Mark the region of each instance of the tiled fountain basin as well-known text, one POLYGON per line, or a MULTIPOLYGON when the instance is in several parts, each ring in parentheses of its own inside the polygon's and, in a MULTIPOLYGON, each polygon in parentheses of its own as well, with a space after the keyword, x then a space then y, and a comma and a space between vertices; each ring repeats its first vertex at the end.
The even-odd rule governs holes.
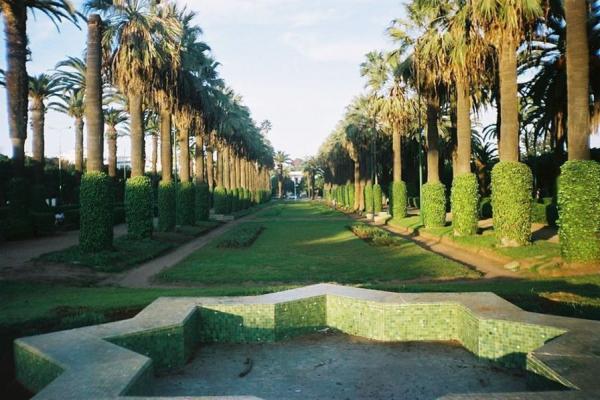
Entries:
MULTIPOLYGON (((19 339, 15 342, 16 376, 26 387, 37 393, 35 399, 113 399, 122 396, 149 396, 153 386, 154 372, 162 373, 185 366, 199 343, 260 343, 292 338, 328 327, 347 334, 383 342, 412 341, 457 341, 474 355, 502 366, 522 368, 574 390, 541 392, 449 394, 443 398, 534 399, 600 399, 600 379, 595 378, 600 368, 600 323, 526 312, 490 293, 440 294, 408 294, 383 292, 322 284, 263 296, 228 298, 160 298, 132 319, 95 326, 19 339)), ((436 385, 435 376, 431 376, 431 384, 436 385)), ((245 397, 220 397, 241 399, 245 397)))

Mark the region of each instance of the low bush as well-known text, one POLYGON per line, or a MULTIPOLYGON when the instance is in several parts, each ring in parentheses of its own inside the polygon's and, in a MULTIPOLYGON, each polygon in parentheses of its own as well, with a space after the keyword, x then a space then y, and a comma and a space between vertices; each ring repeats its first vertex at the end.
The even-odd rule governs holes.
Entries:
POLYGON ((247 226, 241 225, 228 234, 221 240, 217 244, 217 248, 243 248, 251 246, 262 232, 265 228, 261 226, 251 225, 247 226))
POLYGON ((558 213, 557 206, 553 198, 544 198, 537 201, 534 200, 532 207, 532 222, 546 225, 555 226, 558 218, 558 213))
POLYGON ((97 252, 111 249, 113 241, 113 204, 112 179, 105 174, 100 172, 93 172, 83 175, 81 180, 80 191, 80 226, 79 247, 83 253, 88 253, 97 252))
POLYGON ((503 162, 498 163, 492 170, 492 190, 493 224, 496 236, 502 246, 517 246, 529 244, 531 235, 531 214, 532 202, 531 197, 533 180, 531 171, 527 165, 517 162, 503 162))
POLYGON ((391 210, 392 216, 397 219, 405 218, 407 214, 407 190, 405 182, 402 181, 398 182, 393 182, 390 194, 391 210))
POLYGON ((364 195, 365 209, 366 213, 373 213, 374 208, 373 199, 374 201, 373 190, 373 186, 370 182, 365 185, 364 191, 364 195))
POLYGON ((214 209, 216 214, 227 214, 227 192, 225 188, 221 186, 215 188, 213 196, 214 202, 214 209))
POLYGON ((478 224, 478 214, 479 192, 478 182, 476 177, 473 173, 469 173, 454 177, 453 181, 451 197, 452 223, 454 234, 458 236, 468 236, 473 235, 477 232, 478 224))
POLYGON ((434 183, 427 183, 422 186, 422 193, 423 201, 421 205, 421 212, 423 215, 424 224, 426 228, 439 227, 445 226, 446 218, 446 202, 445 185, 439 182, 434 183))
POLYGON ((378 213, 382 211, 383 203, 383 195, 381 186, 379 184, 375 184, 373 187, 373 195, 374 213, 378 213))
POLYGON ((361 223, 357 223, 350 226, 350 230, 359 238, 375 246, 390 246, 397 245, 401 243, 401 239, 382 229, 377 227, 361 223))
POLYGON ((162 232, 169 232, 174 230, 176 225, 176 184, 173 182, 168 182, 160 181, 158 188, 158 197, 157 201, 158 205, 158 230, 162 232))
POLYGON ((151 238, 153 230, 153 197, 151 181, 148 177, 144 176, 131 177, 126 181, 125 192, 125 199, 126 221, 128 229, 128 235, 133 239, 151 238))
POLYGON ((561 168, 558 187, 559 234, 562 258, 570 262, 600 262, 600 163, 593 161, 567 161, 561 168))
POLYGON ((488 219, 493 217, 493 211, 492 207, 491 198, 489 197, 484 197, 480 199, 479 208, 479 215, 481 219, 488 219))
POLYGON ((194 225, 196 220, 195 215, 195 188, 193 182, 180 182, 177 188, 176 215, 177 225, 183 226, 186 225, 194 225))
POLYGON ((239 197, 239 192, 238 188, 233 188, 235 189, 232 189, 230 194, 231 196, 231 213, 236 212, 240 210, 239 197))
POLYGON ((347 186, 347 195, 349 204, 349 208, 354 210, 355 198, 355 186, 353 183, 349 183, 347 186))
POLYGON ((209 206, 210 197, 209 186, 205 183, 200 183, 196 185, 195 204, 195 212, 196 222, 203 221, 208 221, 209 217, 210 205, 209 206))

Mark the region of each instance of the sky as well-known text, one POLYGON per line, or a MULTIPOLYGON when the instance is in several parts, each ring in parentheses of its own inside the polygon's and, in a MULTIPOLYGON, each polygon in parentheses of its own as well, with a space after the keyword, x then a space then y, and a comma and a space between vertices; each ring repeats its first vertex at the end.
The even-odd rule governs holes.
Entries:
MULTIPOLYGON (((204 32, 203 40, 211 46, 213 54, 220 63, 220 74, 233 89, 242 96, 257 123, 268 118, 274 127, 268 136, 276 150, 283 150, 294 158, 313 155, 344 114, 345 108, 353 98, 364 90, 364 81, 359 72, 359 65, 368 51, 393 48, 384 31, 393 19, 403 17, 403 2, 398 0, 179 0, 179 5, 185 5, 197 13, 196 23, 202 27, 204 32)), ((71 24, 62 24, 60 34, 49 19, 40 14, 29 18, 28 28, 32 60, 28 65, 29 74, 38 74, 53 69, 57 62, 69 56, 81 56, 85 45, 85 30, 79 30, 71 24)), ((73 159, 74 149, 73 123, 71 118, 50 110, 46 119, 46 155, 73 159)), ((0 89, 0 126, 4 128, 0 133, 0 153, 9 154, 11 150, 7 129, 5 91, 0 89)), ((123 136, 119 141, 119 156, 129 155, 129 139, 123 136)), ((4 41, 0 39, 0 68, 6 68, 4 41)), ((483 125, 493 121, 493 112, 481 117, 483 125)), ((600 146, 600 135, 594 135, 591 145, 600 146)), ((28 138, 25 150, 30 154, 31 142, 28 138)), ((75 4, 80 5, 83 0, 75 0, 75 4)))

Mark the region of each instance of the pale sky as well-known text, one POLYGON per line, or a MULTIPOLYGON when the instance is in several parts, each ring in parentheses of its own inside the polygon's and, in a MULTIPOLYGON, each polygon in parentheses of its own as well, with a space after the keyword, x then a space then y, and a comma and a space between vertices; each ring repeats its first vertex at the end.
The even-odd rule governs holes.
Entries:
MULTIPOLYGON (((368 51, 393 47, 384 32, 392 19, 403 16, 402 0, 179 0, 180 5, 185 5, 199 14, 196 21, 204 30, 204 39, 211 47, 216 58, 221 64, 220 74, 244 99, 257 123, 268 118, 274 127, 269 137, 276 149, 285 151, 293 157, 302 157, 315 154, 323 141, 343 115, 346 105, 364 89, 364 82, 359 73, 359 65, 368 51)), ((36 19, 30 15, 28 27, 32 60, 28 65, 29 74, 37 74, 53 69, 56 63, 69 55, 81 57, 85 42, 85 27, 81 31, 70 24, 62 24, 60 34, 44 15, 38 14, 36 19)), ((46 126, 46 155, 51 156, 61 155, 73 159, 74 138, 72 119, 53 111, 48 112, 46 126)), ((9 154, 11 150, 7 131, 5 90, 0 90, 0 153, 9 154)), ((119 138, 119 156, 129 154, 129 138, 119 138)), ((6 68, 4 40, 0 40, 0 68, 6 68)), ((591 142, 599 147, 600 138, 597 134, 591 142)), ((31 140, 27 139, 26 152, 30 152, 31 140)))

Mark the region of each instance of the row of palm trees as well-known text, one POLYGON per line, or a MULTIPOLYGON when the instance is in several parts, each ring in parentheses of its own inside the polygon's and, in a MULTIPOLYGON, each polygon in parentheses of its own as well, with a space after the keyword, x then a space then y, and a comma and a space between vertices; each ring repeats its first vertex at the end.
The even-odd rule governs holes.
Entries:
MULTIPOLYGON (((48 109, 58 110, 73 118, 76 142, 75 169, 81 173, 103 173, 105 141, 108 152, 108 176, 116 177, 117 137, 121 131, 129 132, 131 143, 131 177, 143 177, 146 173, 145 139, 148 134, 152 139, 152 173, 157 174, 157 162, 160 154, 162 184, 167 185, 174 181, 173 170, 178 170, 179 182, 208 186, 212 190, 220 188, 231 192, 238 188, 253 192, 269 190, 269 171, 274 167, 272 146, 266 138, 265 131, 254 122, 242 99, 219 78, 217 70, 219 64, 211 57, 209 45, 200 40, 202 31, 194 22, 194 13, 178 7, 175 2, 150 0, 87 0, 81 12, 77 11, 68 0, 0 0, 0 8, 6 28, 7 64, 5 79, 8 101, 9 132, 13 146, 13 168, 16 176, 22 175, 24 167, 24 145, 27 135, 28 108, 32 123, 33 158, 42 172, 44 159, 44 117, 48 109), (27 43, 27 10, 41 11, 57 23, 86 21, 88 32, 85 60, 71 57, 56 66, 55 72, 29 78, 26 67, 27 43), (84 126, 86 130, 87 154, 84 160, 84 126)), ((175 210, 176 204, 168 204, 168 208, 175 210)))
MULTIPOLYGON (((445 207, 436 210, 433 203, 446 202, 435 193, 440 193, 440 165, 451 164, 453 173, 452 208, 454 231, 457 235, 473 234, 477 227, 477 200, 463 200, 482 188, 471 187, 485 184, 480 173, 480 161, 490 138, 497 138, 499 162, 491 173, 491 184, 495 230, 500 244, 512 246, 529 244, 530 239, 532 179, 530 170, 521 163, 523 152, 526 157, 550 146, 559 155, 566 147, 569 161, 563 168, 558 203, 561 210, 560 233, 563 256, 571 261, 597 261, 600 257, 600 216, 594 208, 579 207, 582 192, 570 175, 576 170, 580 181, 596 175, 598 163, 590 162, 590 134, 598 128, 597 84, 589 68, 597 68, 595 48, 597 30, 586 27, 595 26, 597 17, 589 8, 598 6, 597 1, 561 0, 412 0, 406 5, 407 19, 393 21, 387 32, 397 45, 393 52, 370 52, 361 66, 361 74, 366 77, 368 92, 351 103, 343 120, 321 148, 320 156, 328 189, 352 182, 357 193, 353 208, 365 210, 364 190, 378 180, 386 166, 392 165, 392 208, 396 217, 404 217, 406 201, 393 198, 398 193, 407 196, 403 177, 418 171, 414 162, 423 147, 426 152, 427 178, 421 194, 421 207, 426 225, 444 222, 444 216, 429 217, 434 212, 445 212, 445 207), (487 130, 487 141, 474 134, 472 115, 493 104, 497 110, 497 122, 487 130), (421 121, 424 121, 426 136, 421 138, 421 121), (409 165, 412 170, 402 171, 402 165, 409 165), (573 250, 577 245, 588 250, 573 250), (391 144, 383 136, 392 136, 391 144), (403 206, 394 210, 394 202, 403 206)), ((593 177, 584 199, 593 202, 600 198, 600 186, 593 177)))

